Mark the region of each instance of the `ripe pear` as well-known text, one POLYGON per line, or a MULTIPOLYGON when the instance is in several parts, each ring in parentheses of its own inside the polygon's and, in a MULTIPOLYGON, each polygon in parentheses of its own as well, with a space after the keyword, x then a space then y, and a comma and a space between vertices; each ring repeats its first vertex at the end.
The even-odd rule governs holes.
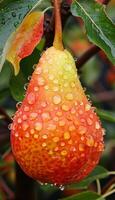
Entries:
POLYGON ((51 183, 59 186, 80 181, 90 173, 98 163, 104 147, 103 140, 103 136, 104 132, 98 117, 86 96, 79 80, 76 70, 75 62, 71 54, 66 50, 59 50, 54 47, 50 47, 42 55, 29 83, 24 100, 14 116, 11 133, 11 142, 12 150, 16 160, 26 174, 34 179, 44 183, 51 183))

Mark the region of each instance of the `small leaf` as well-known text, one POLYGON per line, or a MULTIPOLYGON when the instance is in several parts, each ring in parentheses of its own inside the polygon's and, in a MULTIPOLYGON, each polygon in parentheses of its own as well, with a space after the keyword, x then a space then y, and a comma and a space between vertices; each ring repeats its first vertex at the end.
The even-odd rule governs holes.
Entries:
POLYGON ((43 26, 44 14, 41 12, 32 12, 32 13, 26 16, 22 23, 16 31, 16 32, 11 35, 6 44, 4 49, 1 62, 1 67, 4 63, 5 59, 6 59, 11 62, 14 67, 15 73, 15 75, 17 75, 19 71, 20 67, 19 64, 21 60, 22 59, 31 54, 33 50, 39 41, 40 41, 43 34, 43 26))
POLYGON ((82 189, 86 189, 91 183, 97 179, 101 179, 107 177, 109 175, 107 170, 101 166, 97 166, 89 176, 82 181, 78 183, 72 184, 66 187, 71 188, 82 189))
POLYGON ((18 74, 20 67, 20 61, 27 56, 31 54, 36 46, 40 41, 42 37, 43 33, 44 14, 44 11, 49 7, 47 7, 50 3, 49 4, 49 0, 48 1, 44 3, 44 1, 42 0, 35 5, 29 13, 24 19, 21 24, 14 33, 13 32, 7 41, 5 46, 3 52, 0 63, 0 68, 1 70, 6 58, 9 62, 11 62, 14 68, 15 74, 16 75, 18 74), (37 9, 38 6, 38 11, 37 9))
POLYGON ((115 34, 114 36, 115 30, 115 26, 112 22, 107 16, 106 12, 105 11, 105 6, 97 3, 93 0, 82 0, 76 1, 78 0, 74 0, 71 6, 71 11, 74 16, 78 16, 82 18, 84 20, 85 26, 89 40, 93 43, 100 47, 107 55, 110 60, 114 63, 115 63, 115 34))
POLYGON ((115 113, 113 113, 113 112, 100 109, 97 109, 96 111, 98 115, 99 115, 101 119, 111 122, 113 122, 114 124, 115 120, 115 113))
POLYGON ((86 191, 88 192, 83 192, 69 197, 60 199, 61 200, 105 200, 105 199, 96 193, 94 192, 86 191))

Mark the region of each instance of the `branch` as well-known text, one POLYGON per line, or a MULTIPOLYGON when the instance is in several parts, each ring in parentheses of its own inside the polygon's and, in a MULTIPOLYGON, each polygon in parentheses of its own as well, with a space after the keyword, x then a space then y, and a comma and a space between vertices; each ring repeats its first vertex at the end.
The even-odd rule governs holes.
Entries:
POLYGON ((115 184, 115 177, 111 178, 113 179, 109 179, 111 180, 104 186, 102 190, 102 194, 105 194, 109 188, 114 182, 115 184))
POLYGON ((76 62, 76 65, 78 69, 82 67, 89 59, 101 50, 100 48, 95 45, 92 45, 84 54, 80 56, 76 62))
POLYGON ((8 197, 10 200, 14 200, 14 193, 13 192, 8 186, 2 178, 0 180, 0 185, 4 191, 6 194, 7 192, 8 197))
POLYGON ((102 92, 94 94, 95 95, 92 95, 93 100, 98 102, 99 100, 99 102, 102 101, 104 102, 113 101, 114 103, 115 99, 115 91, 102 91, 102 92))

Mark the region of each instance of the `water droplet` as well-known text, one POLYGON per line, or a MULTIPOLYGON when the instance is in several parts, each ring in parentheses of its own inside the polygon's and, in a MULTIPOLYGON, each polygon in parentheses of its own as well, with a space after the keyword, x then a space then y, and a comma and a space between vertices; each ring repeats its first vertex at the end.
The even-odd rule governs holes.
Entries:
POLYGON ((95 128, 98 129, 100 128, 100 126, 99 122, 96 122, 95 124, 95 128))
POLYGON ((102 134, 104 137, 105 133, 105 129, 102 129, 102 134))
POLYGON ((30 132, 32 134, 36 133, 35 132, 34 129, 31 129, 30 132))
POLYGON ((22 102, 18 102, 16 105, 16 108, 19 109, 22 104, 22 102))
POLYGON ((76 112, 76 111, 73 107, 71 110, 71 114, 75 114, 76 112))
POLYGON ((62 150, 61 153, 62 156, 66 156, 67 155, 67 151, 66 150, 62 150))
POLYGON ((45 108, 47 105, 47 103, 46 102, 42 102, 41 105, 41 106, 45 108))
POLYGON ((42 147, 46 147, 46 143, 42 143, 42 147))
POLYGON ((31 113, 30 116, 30 120, 33 120, 37 118, 38 114, 36 113, 31 113))
POLYGON ((66 105, 62 105, 62 110, 67 111, 69 110, 69 107, 66 105))
POLYGON ((28 137, 30 136, 28 132, 26 132, 25 135, 26 138, 30 138, 28 137))
POLYGON ((57 95, 53 97, 53 103, 55 104, 59 104, 61 101, 61 97, 58 95, 57 95))
POLYGON ((93 121, 89 118, 87 118, 87 121, 88 125, 92 125, 93 123, 93 121))
POLYGON ((16 13, 14 12, 12 12, 12 17, 16 17, 16 13))
POLYGON ((72 89, 73 88, 75 88, 75 83, 73 81, 71 84, 72 89))
POLYGON ((35 70, 37 66, 37 64, 34 64, 32 68, 35 70))
POLYGON ((58 151, 60 149, 57 147, 55 147, 54 151, 58 151))
POLYGON ((12 128, 12 123, 8 125, 8 129, 11 130, 12 128))
POLYGON ((24 122, 23 121, 22 128, 24 131, 27 130, 29 126, 28 123, 24 122))
POLYGON ((51 149, 48 153, 49 155, 53 155, 53 151, 51 149))
POLYGON ((71 100, 69 101, 73 100, 73 94, 72 93, 68 93, 66 96, 67 100, 71 100))
POLYGON ((27 116, 25 115, 22 116, 23 120, 27 120, 27 116))
POLYGON ((76 129, 74 125, 70 125, 72 126, 69 126, 69 131, 74 131, 76 129))
POLYGON ((34 91, 37 92, 39 91, 39 88, 38 87, 34 87, 34 91))
POLYGON ((85 137, 83 136, 82 135, 81 140, 84 141, 85 137))
POLYGON ((42 135, 43 140, 44 139, 47 139, 49 137, 46 135, 42 135))
POLYGON ((85 126, 80 126, 78 130, 79 131, 79 135, 80 133, 81 135, 86 133, 87 130, 85 126))
POLYGON ((15 136, 16 137, 20 136, 19 135, 16 131, 15 136))
POLYGON ((29 107, 27 106, 25 106, 24 109, 25 112, 29 111, 29 107))
POLYGON ((32 76, 28 76, 28 80, 30 81, 32 76))
POLYGON ((31 92, 30 92, 27 97, 27 99, 28 103, 32 105, 33 104, 35 103, 35 94, 31 92))
POLYGON ((64 120, 60 120, 59 122, 59 126, 64 126, 65 125, 65 121, 64 120))
POLYGON ((65 132, 64 135, 64 139, 66 140, 70 139, 70 133, 69 132, 65 132))
POLYGON ((94 144, 94 140, 92 136, 91 136, 87 138, 86 144, 90 147, 92 147, 94 144))
POLYGON ((62 147, 65 146, 65 142, 61 142, 60 146, 62 147))
POLYGON ((84 144, 79 144, 79 151, 84 151, 85 149, 85 148, 84 144))
POLYGON ((24 86, 24 90, 27 90, 28 86, 28 84, 27 82, 24 86))
POLYGON ((44 78, 40 77, 38 79, 38 85, 40 86, 44 86, 45 85, 45 81, 44 78))
POLYGON ((54 137, 53 140, 54 142, 58 142, 59 141, 59 137, 54 137))
POLYGON ((19 24, 19 22, 14 22, 14 26, 17 28, 19 24))
POLYGON ((22 124, 22 122, 21 118, 18 118, 17 122, 20 124, 21 122, 22 124))
POLYGON ((40 122, 36 122, 35 125, 35 130, 39 131, 42 130, 42 123, 40 122))
POLYGON ((39 67, 35 70, 35 74, 41 74, 42 73, 42 69, 43 68, 39 67))
POLYGON ((54 85, 53 90, 54 92, 59 91, 59 88, 55 86, 54 85))
POLYGON ((56 129, 56 125, 54 124, 49 124, 47 129, 52 131, 56 129))
POLYGON ((42 112, 42 116, 43 120, 48 121, 46 120, 50 120, 50 114, 47 112, 43 113, 42 112))
POLYGON ((86 104, 85 109, 85 111, 89 111, 91 107, 89 104, 86 104))
POLYGON ((58 116, 62 116, 62 112, 60 111, 59 111, 55 114, 58 116))
POLYGON ((60 185, 59 188, 62 192, 64 189, 65 189, 63 185, 60 185))
POLYGON ((38 134, 34 134, 34 138, 37 139, 38 139, 38 134))

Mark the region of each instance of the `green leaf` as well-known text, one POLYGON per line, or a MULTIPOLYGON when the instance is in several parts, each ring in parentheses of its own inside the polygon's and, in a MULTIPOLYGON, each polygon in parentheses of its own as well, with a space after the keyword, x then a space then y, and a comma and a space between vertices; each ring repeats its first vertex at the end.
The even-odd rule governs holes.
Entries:
POLYGON ((107 55, 110 60, 114 63, 115 63, 115 26, 111 20, 108 17, 105 11, 105 6, 97 3, 93 0, 78 0, 80 1, 74 0, 71 6, 71 11, 74 16, 78 16, 82 18, 84 21, 87 34, 88 37, 90 41, 100 47, 107 55))
POLYGON ((21 69, 18 75, 16 76, 12 75, 10 82, 10 89, 12 97, 17 101, 22 101, 24 97, 25 92, 24 85, 28 83, 28 77, 32 74, 33 70, 33 69, 34 64, 38 63, 38 61, 40 57, 40 53, 36 48, 32 54, 21 61, 21 69))
POLYGON ((76 195, 75 195, 65 198, 59 200, 105 200, 105 199, 96 193, 94 192, 86 191, 88 192, 83 192, 76 195))
POLYGON ((17 76, 16 78, 14 75, 13 75, 10 82, 10 88, 11 94, 15 100, 20 101, 22 101, 24 97, 25 92, 24 89, 24 85, 26 84, 26 80, 21 70, 20 72, 17 76))
POLYGON ((97 179, 101 179, 107 177, 109 175, 107 170, 101 166, 97 166, 89 176, 82 181, 78 183, 72 184, 66 187, 70 188, 85 189, 94 181, 97 179))
POLYGON ((115 120, 115 113, 114 113, 110 111, 106 111, 101 109, 97 109, 96 111, 98 115, 99 115, 101 119, 111 122, 113 122, 114 124, 115 120))
POLYGON ((0 1, 0 55, 2 55, 3 49, 6 42, 11 33, 15 31, 15 30, 19 25, 22 21, 24 17, 31 9, 36 10, 38 9, 42 11, 46 9, 50 6, 51 6, 51 1, 49 0, 14 0, 4 0, 0 1), (37 6, 39 2, 39 7, 37 7, 37 6))

